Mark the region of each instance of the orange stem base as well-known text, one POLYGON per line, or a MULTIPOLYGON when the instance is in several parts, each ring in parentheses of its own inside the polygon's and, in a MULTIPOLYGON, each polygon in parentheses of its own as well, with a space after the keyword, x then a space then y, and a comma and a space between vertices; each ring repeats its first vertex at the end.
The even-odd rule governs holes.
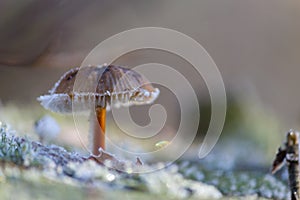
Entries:
POLYGON ((98 107, 96 109, 96 117, 97 121, 95 121, 93 129, 93 147, 92 151, 94 155, 98 155, 99 154, 99 150, 97 150, 101 147, 104 151, 105 149, 105 133, 106 115, 106 108, 98 107))

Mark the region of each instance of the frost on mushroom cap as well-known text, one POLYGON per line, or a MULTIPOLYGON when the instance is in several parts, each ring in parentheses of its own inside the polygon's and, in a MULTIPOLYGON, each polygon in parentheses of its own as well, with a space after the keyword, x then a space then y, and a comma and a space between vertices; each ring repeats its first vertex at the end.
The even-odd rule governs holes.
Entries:
POLYGON ((72 69, 65 73, 49 92, 49 94, 41 96, 37 100, 41 102, 42 106, 54 112, 63 113, 72 113, 72 102, 75 107, 75 111, 87 111, 94 107, 105 107, 109 110, 112 107, 129 106, 135 104, 150 104, 159 96, 159 89, 152 86, 147 79, 140 74, 132 70, 123 67, 111 65, 107 66, 90 66, 72 69))

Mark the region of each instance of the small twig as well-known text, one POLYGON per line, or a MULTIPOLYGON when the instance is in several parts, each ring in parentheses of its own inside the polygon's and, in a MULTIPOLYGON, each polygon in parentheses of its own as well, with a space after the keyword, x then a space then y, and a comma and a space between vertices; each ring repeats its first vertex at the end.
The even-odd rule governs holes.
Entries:
POLYGON ((274 173, 279 170, 282 166, 284 161, 285 159, 288 167, 289 181, 289 182, 291 193, 291 199, 294 200, 298 200, 300 199, 299 186, 300 185, 299 180, 300 176, 299 171, 299 133, 292 130, 290 130, 287 134, 286 142, 282 148, 279 148, 278 153, 277 151, 276 157, 273 163, 272 172, 273 173, 274 173))

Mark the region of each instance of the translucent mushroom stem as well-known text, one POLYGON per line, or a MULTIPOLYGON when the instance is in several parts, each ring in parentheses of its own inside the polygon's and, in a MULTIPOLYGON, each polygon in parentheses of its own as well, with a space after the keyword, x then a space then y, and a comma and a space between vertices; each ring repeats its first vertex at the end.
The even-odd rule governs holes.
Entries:
POLYGON ((93 145, 92 150, 94 155, 98 155, 99 153, 99 148, 105 149, 105 133, 106 115, 106 108, 104 107, 96 107, 96 116, 97 122, 96 120, 93 124, 93 145))
POLYGON ((39 136, 39 142, 43 144, 44 142, 44 137, 43 136, 39 136))

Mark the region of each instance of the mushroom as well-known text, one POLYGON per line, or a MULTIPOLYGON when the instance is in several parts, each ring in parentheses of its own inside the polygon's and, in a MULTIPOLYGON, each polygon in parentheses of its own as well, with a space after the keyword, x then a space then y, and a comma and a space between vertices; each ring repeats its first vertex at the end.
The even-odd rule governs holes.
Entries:
POLYGON ((100 148, 105 149, 105 133, 106 111, 111 109, 111 107, 129 106, 131 105, 150 104, 159 96, 159 89, 153 87, 151 83, 142 75, 132 70, 123 67, 111 65, 103 65, 101 66, 90 66, 72 69, 65 73, 49 92, 49 94, 41 96, 38 99, 43 107, 54 112, 63 113, 71 113, 75 111, 90 111, 92 116, 91 120, 92 126, 91 130, 93 138, 92 151, 93 155, 98 155, 100 148), (72 102, 76 106, 76 110, 73 109, 72 102), (78 79, 75 84, 76 77, 78 79))

